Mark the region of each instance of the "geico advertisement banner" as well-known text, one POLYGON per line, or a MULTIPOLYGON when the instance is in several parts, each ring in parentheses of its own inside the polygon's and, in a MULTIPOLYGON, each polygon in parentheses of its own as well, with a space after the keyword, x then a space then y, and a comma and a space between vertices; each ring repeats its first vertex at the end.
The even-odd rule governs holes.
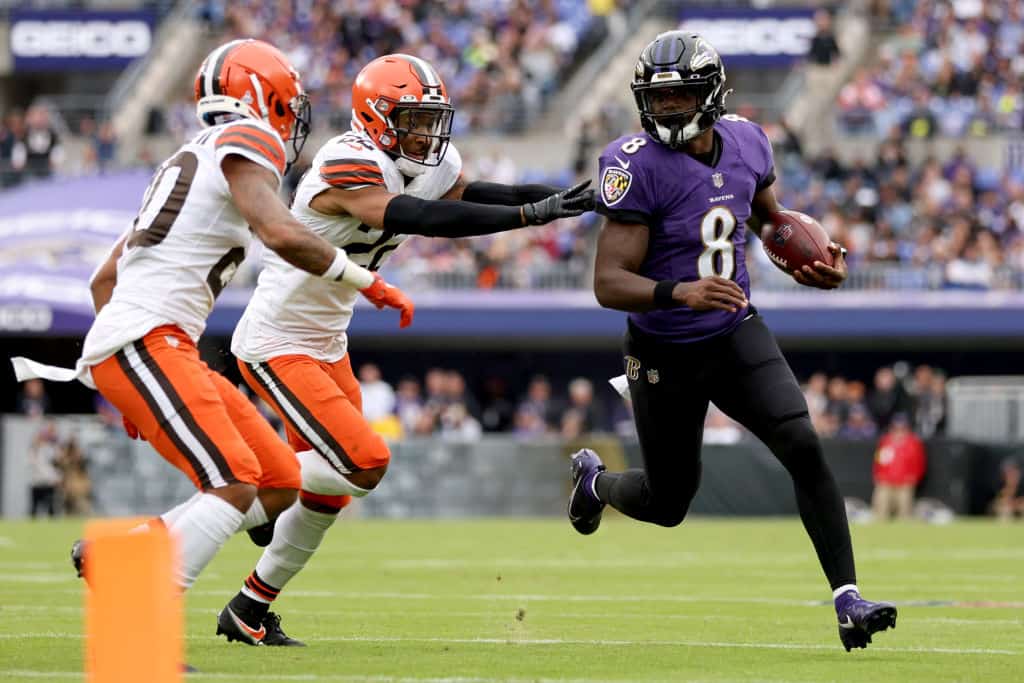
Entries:
POLYGON ((679 29, 700 34, 721 54, 727 70, 732 66, 785 66, 806 56, 815 32, 812 9, 802 8, 758 11, 754 10, 707 10, 703 8, 682 12, 679 29))
POLYGON ((122 68, 135 59, 144 56, 152 45, 155 16, 150 12, 11 11, 10 16, 10 29, 9 42, 15 71, 43 71, 110 70, 122 68))

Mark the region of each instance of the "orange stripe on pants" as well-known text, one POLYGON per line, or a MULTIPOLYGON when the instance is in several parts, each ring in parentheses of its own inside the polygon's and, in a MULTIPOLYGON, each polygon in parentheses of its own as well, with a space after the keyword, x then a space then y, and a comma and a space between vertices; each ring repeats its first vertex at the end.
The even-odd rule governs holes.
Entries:
POLYGON ((192 340, 178 326, 160 326, 91 369, 93 379, 100 392, 131 421, 162 456, 183 472, 201 489, 215 488, 237 482, 260 485, 264 475, 257 453, 289 474, 276 473, 275 477, 298 487, 299 469, 293 454, 267 424, 264 431, 254 419, 266 424, 255 408, 237 389, 203 363, 192 340), (254 432, 243 437, 239 430, 242 425, 254 432), (272 434, 276 445, 267 437, 272 434))
POLYGON ((289 441, 297 451, 314 449, 334 464, 337 459, 350 472, 386 466, 391 458, 388 447, 361 414, 361 394, 347 355, 336 363, 326 363, 304 355, 278 356, 265 363, 251 364, 238 361, 244 379, 278 414, 286 424, 289 441))

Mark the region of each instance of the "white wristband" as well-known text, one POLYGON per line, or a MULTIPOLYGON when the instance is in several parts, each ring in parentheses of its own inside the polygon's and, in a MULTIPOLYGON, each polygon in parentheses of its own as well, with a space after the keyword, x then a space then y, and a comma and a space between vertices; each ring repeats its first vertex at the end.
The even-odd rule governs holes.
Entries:
POLYGON ((373 272, 351 261, 349 261, 340 279, 341 281, 359 290, 362 290, 370 286, 374 283, 375 279, 373 272))
POLYGON ((328 280, 338 281, 342 279, 346 266, 350 263, 346 254, 341 248, 335 248, 335 256, 329 267, 319 276, 328 280))

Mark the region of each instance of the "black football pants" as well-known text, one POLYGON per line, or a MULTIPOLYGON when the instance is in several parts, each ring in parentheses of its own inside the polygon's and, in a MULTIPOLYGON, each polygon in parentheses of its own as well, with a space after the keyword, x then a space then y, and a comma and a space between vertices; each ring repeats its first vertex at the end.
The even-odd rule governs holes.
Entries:
POLYGON ((803 395, 773 336, 756 313, 729 332, 707 340, 683 344, 665 343, 631 329, 625 337, 625 365, 645 467, 599 476, 596 488, 601 499, 632 518, 665 526, 676 526, 683 520, 700 482, 703 427, 709 401, 765 442, 793 478, 800 515, 832 588, 855 582, 854 558, 843 498, 823 456, 820 440, 812 427, 803 395))

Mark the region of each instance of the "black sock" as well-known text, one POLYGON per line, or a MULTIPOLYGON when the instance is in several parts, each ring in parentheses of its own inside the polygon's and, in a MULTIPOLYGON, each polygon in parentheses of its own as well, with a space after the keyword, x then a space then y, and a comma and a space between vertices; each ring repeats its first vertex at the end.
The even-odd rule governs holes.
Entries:
POLYGON ((270 604, 254 600, 240 591, 229 603, 231 610, 248 625, 255 626, 262 622, 269 609, 270 604))

